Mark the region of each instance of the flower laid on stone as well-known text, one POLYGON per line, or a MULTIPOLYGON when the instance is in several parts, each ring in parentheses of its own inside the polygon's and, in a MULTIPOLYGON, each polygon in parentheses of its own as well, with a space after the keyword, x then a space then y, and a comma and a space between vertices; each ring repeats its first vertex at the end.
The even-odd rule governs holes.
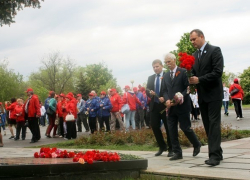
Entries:
POLYGON ((99 150, 95 150, 83 152, 72 152, 74 151, 69 152, 66 150, 61 150, 56 148, 52 148, 44 147, 40 149, 40 153, 36 152, 34 153, 34 157, 37 158, 73 158, 73 162, 78 162, 82 164, 86 163, 91 164, 93 164, 94 161, 112 162, 120 161, 120 156, 115 152, 109 152, 103 151, 105 152, 100 152, 99 150))

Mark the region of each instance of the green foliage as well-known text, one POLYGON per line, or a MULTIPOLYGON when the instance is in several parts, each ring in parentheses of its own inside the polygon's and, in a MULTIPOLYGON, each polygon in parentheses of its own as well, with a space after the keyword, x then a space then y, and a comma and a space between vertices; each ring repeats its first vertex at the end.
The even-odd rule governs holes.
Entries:
POLYGON ((25 98, 25 92, 24 94, 25 89, 25 85, 23 81, 23 76, 18 73, 15 73, 12 69, 8 69, 8 63, 5 59, 4 61, 0 62, 0 82, 1 86, 0 97, 0 101, 4 101, 8 100, 9 101, 12 97, 21 98, 25 98))
POLYGON ((2 0, 0 3, 0 26, 3 26, 3 24, 10 25, 10 24, 16 22, 13 20, 16 14, 17 14, 17 10, 21 10, 25 7, 41 8, 40 7, 40 0, 2 0))
POLYGON ((119 86, 117 86, 117 82, 115 78, 113 77, 112 72, 112 71, 108 69, 107 65, 106 64, 102 62, 103 63, 93 64, 88 65, 85 67, 79 67, 76 71, 76 90, 80 93, 84 95, 87 95, 91 90, 95 90, 98 94, 102 91, 107 91, 108 88, 117 88, 119 91, 119 86))
POLYGON ((45 56, 41 62, 42 66, 40 67, 38 72, 33 72, 29 77, 28 85, 31 87, 34 87, 37 91, 34 90, 36 94, 43 98, 48 94, 48 91, 54 91, 59 94, 63 92, 66 92, 73 91, 73 78, 75 68, 75 64, 73 62, 69 57, 67 58, 63 58, 58 51, 53 53, 50 53, 46 56, 45 56))
POLYGON ((246 104, 250 104, 250 67, 248 67, 248 68, 244 70, 242 74, 240 76, 240 84, 244 92, 244 96, 243 103, 246 104))
POLYGON ((233 82, 234 79, 239 77, 238 76, 238 75, 234 73, 230 72, 223 72, 222 78, 222 82, 226 84, 227 87, 231 87, 230 86, 233 82))

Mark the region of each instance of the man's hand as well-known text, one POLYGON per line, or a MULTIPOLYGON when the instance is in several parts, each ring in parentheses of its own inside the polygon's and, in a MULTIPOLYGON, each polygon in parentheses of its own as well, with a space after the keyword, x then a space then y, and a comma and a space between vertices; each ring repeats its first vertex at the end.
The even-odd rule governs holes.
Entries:
POLYGON ((87 108, 87 111, 89 111, 89 108, 87 108))
POLYGON ((150 95, 154 96, 155 94, 155 92, 151 90, 150 91, 150 95))
POLYGON ((41 116, 37 115, 36 114, 36 118, 39 118, 41 116))
POLYGON ((164 101, 165 101, 163 97, 160 97, 159 100, 162 104, 164 101))
POLYGON ((195 76, 189 78, 189 83, 192 84, 198 84, 199 82, 199 78, 195 76))
POLYGON ((170 100, 167 100, 166 103, 167 108, 170 108, 172 105, 170 100))

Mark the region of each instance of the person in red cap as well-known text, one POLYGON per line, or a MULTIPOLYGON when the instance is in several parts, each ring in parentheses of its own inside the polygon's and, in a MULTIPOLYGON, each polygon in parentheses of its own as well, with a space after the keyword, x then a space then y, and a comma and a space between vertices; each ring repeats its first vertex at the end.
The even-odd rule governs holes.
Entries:
POLYGON ((9 124, 8 126, 10 130, 11 134, 11 137, 8 139, 14 139, 15 135, 14 137, 14 134, 12 126, 14 126, 16 129, 16 117, 14 113, 14 110, 17 104, 16 99, 17 98, 11 98, 11 102, 7 101, 5 105, 7 111, 8 109, 9 113, 9 120, 8 124, 9 124))
POLYGON ((237 121, 238 121, 243 118, 241 104, 242 101, 244 96, 244 93, 242 88, 239 84, 239 82, 237 78, 235 78, 234 81, 234 83, 230 86, 229 91, 230 95, 231 93, 231 98, 234 104, 236 115, 237 121), (236 89, 238 90, 235 90, 236 89))
POLYGON ((33 89, 29 88, 28 88, 26 92, 28 97, 28 98, 25 102, 23 107, 24 109, 26 119, 28 119, 28 127, 29 127, 32 134, 32 138, 30 143, 34 143, 41 139, 39 124, 38 126, 38 123, 39 117, 41 116, 39 100, 37 96, 37 95, 34 94, 33 89))
POLYGON ((92 134, 96 131, 97 131, 96 125, 97 119, 96 120, 97 114, 97 112, 99 108, 97 98, 94 98, 94 94, 92 93, 90 93, 88 94, 89 98, 86 102, 85 111, 87 111, 86 114, 88 114, 89 126, 90 126, 91 134, 92 134))
POLYGON ((78 100, 77 105, 77 122, 78 132, 82 132, 82 122, 84 126, 86 131, 84 132, 89 132, 89 126, 87 122, 87 115, 85 113, 85 108, 86 102, 82 99, 82 95, 81 94, 77 94, 77 102, 78 100))
POLYGON ((57 106, 57 102, 55 98, 55 93, 54 91, 50 91, 49 93, 51 98, 50 97, 49 105, 49 109, 51 113, 47 113, 49 118, 49 125, 47 129, 46 136, 49 138, 51 138, 50 134, 53 128, 53 137, 57 137, 56 134, 57 129, 57 125, 55 124, 56 114, 57 106))
POLYGON ((142 93, 138 91, 138 88, 136 87, 134 87, 133 90, 136 96, 139 100, 141 102, 140 104, 138 103, 136 104, 136 108, 135 119, 136 127, 137 129, 141 129, 145 126, 144 123, 144 108, 145 102, 146 100, 144 98, 142 93))
POLYGON ((64 121, 63 116, 64 118, 63 114, 63 110, 62 105, 65 104, 65 96, 62 92, 59 96, 58 94, 58 100, 57 104, 56 115, 59 119, 59 124, 58 128, 60 128, 59 135, 59 137, 64 137, 64 124, 63 126, 64 121))
POLYGON ((125 115, 126 131, 129 131, 130 123, 132 124, 132 129, 135 130, 135 121, 136 105, 137 103, 141 105, 141 103, 134 93, 135 92, 130 91, 129 92, 130 88, 127 84, 124 89, 125 91, 125 92, 122 99, 123 104, 122 106, 126 104, 128 104, 130 109, 125 115))
POLYGON ((26 134, 26 129, 27 127, 25 125, 25 115, 23 111, 23 100, 21 99, 17 99, 17 104, 14 110, 14 114, 16 115, 16 120, 17 124, 16 131, 16 137, 14 138, 15 142, 17 140, 19 140, 21 130, 22 132, 22 140, 25 140, 26 134))
POLYGON ((104 122, 106 127, 106 132, 109 132, 110 130, 109 119, 110 115, 110 111, 112 107, 110 100, 106 95, 106 92, 105 91, 101 91, 99 102, 99 106, 98 115, 100 130, 104 131, 104 122))
POLYGON ((110 125, 111 131, 115 131, 116 119, 118 120, 120 127, 121 132, 123 129, 124 131, 124 123, 123 123, 121 115, 120 116, 121 111, 122 103, 120 95, 116 92, 116 88, 115 90, 114 88, 110 90, 111 98, 110 96, 111 105, 112 103, 111 116, 110 125))
POLYGON ((67 94, 66 97, 66 107, 65 109, 67 114, 72 114, 74 116, 74 120, 72 121, 66 121, 67 133, 65 138, 63 138, 67 140, 71 139, 75 139, 77 137, 76 126, 76 125, 75 121, 77 117, 76 114, 77 114, 76 110, 76 106, 74 97, 70 94, 67 94))

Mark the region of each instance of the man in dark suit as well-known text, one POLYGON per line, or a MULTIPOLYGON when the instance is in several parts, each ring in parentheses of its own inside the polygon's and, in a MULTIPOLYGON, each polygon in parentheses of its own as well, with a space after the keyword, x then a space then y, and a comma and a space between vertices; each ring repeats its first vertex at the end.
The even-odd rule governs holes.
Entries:
POLYGON ((193 145, 194 149, 193 156, 199 155, 201 145, 197 138, 196 134, 194 132, 191 128, 190 114, 191 108, 190 103, 190 98, 187 92, 187 88, 189 85, 188 79, 186 74, 186 70, 181 68, 177 67, 176 62, 176 58, 174 54, 168 53, 165 57, 165 63, 168 67, 170 71, 164 74, 162 85, 164 99, 166 103, 168 110, 168 115, 167 120, 172 147, 174 154, 169 160, 177 160, 183 158, 182 154, 182 150, 179 143, 178 136, 178 122, 181 129, 189 140, 193 145), (184 99, 183 103, 177 105, 170 102, 178 92, 182 94, 184 99))
POLYGON ((164 102, 162 88, 161 83, 164 72, 163 71, 163 65, 161 61, 157 59, 152 62, 152 66, 155 73, 155 74, 152 75, 148 77, 147 86, 147 96, 151 98, 151 101, 149 105, 150 111, 151 126, 157 142, 159 146, 159 150, 155 155, 155 156, 159 156, 160 155, 165 151, 169 150, 168 157, 169 157, 173 156, 172 147, 170 140, 169 132, 166 120, 166 114, 165 110, 163 114, 159 113, 167 107, 162 103, 164 102), (161 119, 163 122, 166 130, 167 136, 167 145, 165 142, 160 128, 161 124, 161 119))
POLYGON ((195 63, 193 67, 193 72, 194 76, 189 79, 189 84, 197 84, 198 100, 199 104, 202 118, 208 139, 209 159, 204 162, 207 164, 213 166, 219 165, 221 160, 223 160, 221 145, 221 110, 223 95, 222 79, 223 69, 224 64, 223 61, 223 56, 220 48, 209 44, 205 41, 205 37, 202 31, 198 29, 195 29, 190 32, 190 40, 193 45, 198 50, 194 53, 195 59, 195 63))

